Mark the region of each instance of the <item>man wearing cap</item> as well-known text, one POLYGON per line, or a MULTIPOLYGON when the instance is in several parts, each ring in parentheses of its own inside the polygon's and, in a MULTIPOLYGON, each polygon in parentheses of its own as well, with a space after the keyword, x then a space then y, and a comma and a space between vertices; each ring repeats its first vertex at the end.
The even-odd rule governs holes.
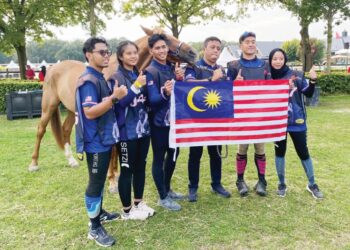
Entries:
MULTIPOLYGON (((242 52, 240 59, 228 63, 228 77, 233 80, 265 80, 271 78, 268 63, 261 59, 257 58, 256 35, 252 32, 244 32, 239 39, 240 48, 242 52)), ((266 188, 267 184, 265 177, 266 159, 264 148, 264 143, 254 143, 255 153, 254 160, 257 168, 259 181, 258 181, 254 188, 257 194, 261 196, 267 196, 266 188)), ((248 195, 249 190, 247 185, 244 180, 244 174, 247 164, 247 153, 249 144, 241 144, 238 148, 238 152, 236 156, 236 164, 237 178, 236 185, 241 197, 248 195)))

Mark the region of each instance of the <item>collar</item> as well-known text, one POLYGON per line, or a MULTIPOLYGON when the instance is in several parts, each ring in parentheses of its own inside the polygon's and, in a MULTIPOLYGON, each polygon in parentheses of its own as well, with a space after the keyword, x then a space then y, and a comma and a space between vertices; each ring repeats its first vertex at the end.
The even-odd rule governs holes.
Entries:
POLYGON ((220 67, 216 64, 213 66, 210 65, 205 62, 204 58, 200 59, 197 63, 196 62, 197 66, 203 66, 209 69, 215 70, 220 67))
POLYGON ((172 69, 171 64, 167 61, 168 62, 164 65, 165 64, 160 64, 159 62, 154 59, 152 59, 151 64, 153 66, 157 68, 162 71, 168 71, 172 69))
POLYGON ((94 75, 95 76, 100 79, 104 79, 103 73, 102 73, 98 71, 92 67, 91 66, 87 66, 86 70, 90 73, 94 75))

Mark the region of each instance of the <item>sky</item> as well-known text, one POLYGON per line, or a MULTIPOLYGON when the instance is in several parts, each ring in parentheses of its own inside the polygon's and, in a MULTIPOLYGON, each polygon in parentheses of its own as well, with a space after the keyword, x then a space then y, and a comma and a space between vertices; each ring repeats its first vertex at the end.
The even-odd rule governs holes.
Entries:
MULTIPOLYGON (((216 36, 225 41, 238 41, 239 36, 245 31, 251 31, 255 32, 257 36, 257 40, 264 41, 283 41, 290 40, 295 38, 300 39, 298 19, 289 12, 285 10, 275 7, 275 8, 252 10, 247 11, 249 16, 240 18, 237 22, 214 20, 202 25, 189 25, 184 28, 180 35, 181 40, 187 42, 197 42, 202 41, 209 36, 216 36)), ((146 18, 135 17, 129 20, 126 20, 116 15, 110 20, 106 20, 106 29, 99 34, 109 39, 124 37, 134 41, 144 35, 139 25, 151 28, 157 26, 157 21, 154 17, 146 18)), ((57 38, 64 40, 86 39, 89 36, 87 31, 82 29, 80 25, 66 28, 54 28, 53 31, 57 38)), ((309 28, 309 32, 310 36, 320 39, 325 40, 327 36, 324 34, 325 26, 325 21, 311 24, 309 28)), ((336 32, 340 33, 347 28, 350 33, 350 21, 346 21, 340 25, 334 27, 333 37, 336 32)), ((171 33, 168 29, 167 32, 171 33)))

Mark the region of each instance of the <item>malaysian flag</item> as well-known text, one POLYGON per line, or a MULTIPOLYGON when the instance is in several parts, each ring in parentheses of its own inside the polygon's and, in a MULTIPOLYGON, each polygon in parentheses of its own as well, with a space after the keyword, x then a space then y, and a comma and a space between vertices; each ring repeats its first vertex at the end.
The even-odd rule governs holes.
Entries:
POLYGON ((170 130, 169 143, 171 148, 194 146, 238 144, 246 144, 277 141, 285 139, 286 133, 288 113, 289 85, 287 80, 245 80, 243 81, 201 82, 176 82, 173 91, 171 99, 170 130))

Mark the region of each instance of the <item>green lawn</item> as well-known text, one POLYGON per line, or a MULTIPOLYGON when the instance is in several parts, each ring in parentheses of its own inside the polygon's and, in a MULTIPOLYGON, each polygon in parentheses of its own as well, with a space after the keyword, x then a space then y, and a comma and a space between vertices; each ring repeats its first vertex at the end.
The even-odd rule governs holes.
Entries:
MULTIPOLYGON (((350 96, 338 96, 336 97, 322 97, 318 108, 308 108, 308 137, 309 149, 315 165, 316 180, 325 195, 325 199, 317 202, 306 190, 306 177, 292 145, 289 140, 287 159, 287 176, 288 192, 285 198, 276 197, 275 192, 277 181, 275 172, 272 143, 267 144, 267 176, 269 196, 262 198, 252 193, 246 198, 240 198, 235 188, 235 179, 234 156, 237 146, 229 146, 229 157, 223 161, 223 183, 234 195, 229 199, 223 199, 211 193, 207 150, 203 153, 199 197, 198 203, 181 202, 183 209, 179 212, 168 212, 157 206, 157 192, 151 176, 151 151, 148 158, 145 199, 149 205, 156 209, 157 215, 144 222, 131 222, 117 221, 106 225, 107 230, 118 239, 117 247, 121 249, 314 249, 350 249, 350 166, 349 162, 350 142, 350 96)), ((38 119, 18 119, 8 122, 3 114, 0 119, 0 249, 94 249, 98 247, 86 238, 88 221, 84 205, 84 193, 87 182, 87 173, 85 161, 77 170, 67 166, 64 155, 56 146, 49 127, 42 143, 39 163, 41 170, 35 173, 30 173, 26 170, 30 162, 35 138, 38 119)), ((187 167, 188 149, 182 149, 173 180, 173 187, 176 191, 187 192, 187 167)), ((247 182, 251 189, 257 180, 251 148, 246 176, 247 182)), ((121 210, 119 196, 105 193, 105 206, 106 210, 121 210)))

